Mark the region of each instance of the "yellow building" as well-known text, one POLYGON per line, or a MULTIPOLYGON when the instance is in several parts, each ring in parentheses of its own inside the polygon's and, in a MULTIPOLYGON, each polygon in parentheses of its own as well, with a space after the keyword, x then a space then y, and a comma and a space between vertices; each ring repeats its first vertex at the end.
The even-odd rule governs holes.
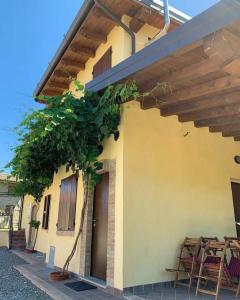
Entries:
MULTIPOLYGON (((90 196, 84 228, 77 250, 71 262, 69 270, 85 279, 105 286, 107 291, 120 294, 124 289, 174 280, 164 269, 175 266, 179 246, 185 237, 216 236, 222 239, 224 235, 236 236, 235 216, 238 219, 238 211, 234 209, 231 185, 240 183, 240 169, 234 158, 240 151, 238 140, 240 136, 238 92, 240 86, 239 69, 235 67, 240 53, 238 48, 240 6, 237 1, 222 1, 198 17, 191 19, 181 12, 170 7, 171 26, 165 13, 165 27, 162 1, 136 0, 102 1, 85 1, 63 42, 35 92, 35 97, 40 94, 55 95, 63 92, 70 84, 69 75, 75 76, 91 90, 100 91, 110 84, 125 80, 135 79, 142 91, 148 90, 158 83, 166 83, 167 88, 139 102, 133 101, 125 104, 120 129, 120 139, 116 142, 112 139, 106 140, 103 154, 99 158, 103 163, 103 180, 95 189, 95 193, 90 196)), ((25 196, 22 223, 30 246, 34 235, 29 228, 31 218, 42 222, 36 246, 37 250, 46 253, 46 263, 61 269, 71 250, 80 222, 80 216, 83 199, 83 184, 62 167, 54 177, 54 183, 46 192, 38 208, 31 196, 25 196)))

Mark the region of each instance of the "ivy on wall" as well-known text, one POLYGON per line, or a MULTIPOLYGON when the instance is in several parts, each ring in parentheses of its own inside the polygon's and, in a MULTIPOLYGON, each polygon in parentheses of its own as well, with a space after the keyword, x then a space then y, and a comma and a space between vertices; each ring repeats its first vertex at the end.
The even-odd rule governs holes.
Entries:
POLYGON ((29 194, 33 196, 37 202, 40 202, 44 190, 52 184, 54 174, 61 166, 66 165, 67 169, 71 168, 75 174, 82 170, 83 180, 90 178, 94 186, 99 180, 98 170, 103 167, 97 159, 103 150, 103 141, 111 135, 113 135, 116 141, 119 137, 119 127, 121 115, 121 104, 131 99, 136 99, 142 95, 138 92, 137 85, 133 82, 129 82, 125 84, 118 84, 107 88, 102 95, 86 90, 82 84, 78 81, 74 81, 77 92, 81 92, 82 96, 78 97, 70 91, 66 91, 63 95, 55 96, 40 96, 39 98, 48 104, 42 109, 35 111, 28 115, 21 123, 18 128, 19 144, 15 149, 14 159, 6 166, 11 169, 11 175, 18 177, 18 182, 15 188, 15 193, 19 195, 29 194))

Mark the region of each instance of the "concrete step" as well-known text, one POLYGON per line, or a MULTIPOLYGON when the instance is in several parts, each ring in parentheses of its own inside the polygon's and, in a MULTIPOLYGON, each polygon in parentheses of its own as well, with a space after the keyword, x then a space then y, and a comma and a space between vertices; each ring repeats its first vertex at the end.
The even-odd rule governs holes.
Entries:
POLYGON ((20 233, 17 231, 13 231, 13 236, 24 236, 25 238, 25 232, 20 232, 20 233))
POLYGON ((25 236, 23 237, 17 237, 13 236, 12 239, 13 240, 20 241, 24 240, 22 241, 25 241, 25 236))
POLYGON ((12 237, 12 241, 11 245, 12 249, 24 250, 26 247, 26 241, 25 230, 20 230, 16 231, 13 231, 12 237))
POLYGON ((21 250, 23 251, 27 248, 23 246, 19 247, 21 246, 18 247, 12 246, 11 249, 16 250, 21 250))
POLYGON ((17 246, 21 246, 21 247, 26 245, 26 243, 22 242, 23 243, 16 242, 12 242, 12 246, 19 247, 17 246))

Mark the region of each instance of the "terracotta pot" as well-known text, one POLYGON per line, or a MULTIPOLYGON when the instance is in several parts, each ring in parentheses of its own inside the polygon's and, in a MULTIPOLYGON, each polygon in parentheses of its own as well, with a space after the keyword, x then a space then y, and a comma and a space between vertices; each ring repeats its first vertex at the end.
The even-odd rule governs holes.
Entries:
POLYGON ((61 272, 51 272, 49 276, 50 278, 50 280, 55 281, 63 281, 69 279, 70 275, 68 272, 65 272, 64 274, 61 272))
POLYGON ((26 249, 24 250, 28 253, 36 253, 38 251, 31 249, 26 249))

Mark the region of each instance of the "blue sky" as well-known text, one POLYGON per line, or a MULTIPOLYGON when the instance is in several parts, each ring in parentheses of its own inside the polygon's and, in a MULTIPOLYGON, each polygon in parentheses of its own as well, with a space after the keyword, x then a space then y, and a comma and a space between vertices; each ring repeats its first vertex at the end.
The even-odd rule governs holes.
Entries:
MULTIPOLYGON (((0 170, 12 157, 11 147, 16 146, 16 136, 13 129, 21 120, 25 112, 32 108, 36 108, 41 107, 32 98, 33 91, 54 54, 64 35, 68 29, 82 3, 82 0, 9 0, 0 0, 0 68, 1 66, 0 79, 1 110, 0 117, 0 170)), ((169 0, 170 5, 192 16, 196 15, 219 1, 216 0, 169 0)))

